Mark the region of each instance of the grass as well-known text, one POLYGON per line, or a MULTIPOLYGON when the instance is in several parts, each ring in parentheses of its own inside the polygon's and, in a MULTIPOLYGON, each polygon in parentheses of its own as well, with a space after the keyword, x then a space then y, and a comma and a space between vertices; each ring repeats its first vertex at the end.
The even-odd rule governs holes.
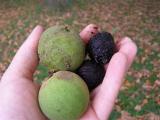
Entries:
POLYGON ((109 118, 109 120, 117 120, 120 116, 121 114, 118 112, 114 110, 113 110, 109 118))
POLYGON ((123 92, 121 92, 121 94, 119 96, 120 102, 120 106, 121 104, 122 109, 128 111, 131 115, 136 116, 144 114, 145 113, 141 111, 137 111, 134 109, 136 105, 139 105, 145 97, 145 95, 144 94, 138 95, 134 98, 130 97, 135 91, 137 91, 138 88, 136 87, 132 87, 134 88, 130 88, 127 92, 127 94, 123 92), (126 95, 129 94, 131 95, 126 95))
POLYGON ((38 64, 37 70, 40 72, 34 76, 36 78, 36 82, 41 84, 43 80, 47 77, 48 77, 49 73, 48 75, 48 69, 44 66, 40 64, 39 66, 38 64))
POLYGON ((149 104, 147 104, 143 107, 142 112, 147 113, 152 112, 158 114, 156 115, 160 115, 160 105, 157 105, 155 101, 152 99, 150 99, 148 103, 149 104))

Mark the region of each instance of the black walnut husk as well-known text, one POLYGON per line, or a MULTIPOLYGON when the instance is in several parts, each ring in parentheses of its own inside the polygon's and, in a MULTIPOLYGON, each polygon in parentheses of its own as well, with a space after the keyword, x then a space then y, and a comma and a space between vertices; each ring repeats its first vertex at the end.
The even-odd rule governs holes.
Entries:
POLYGON ((95 88, 101 83, 102 83, 103 79, 105 75, 105 70, 104 66, 99 64, 92 60, 87 60, 83 62, 83 63, 76 72, 80 77, 84 80, 88 87, 90 92, 95 88))
POLYGON ((113 36, 110 33, 106 32, 100 32, 98 33, 91 38, 87 46, 87 50, 89 54, 89 55, 91 58, 92 59, 98 63, 101 64, 105 64, 109 62, 113 55, 116 51, 116 45, 115 45, 113 36))

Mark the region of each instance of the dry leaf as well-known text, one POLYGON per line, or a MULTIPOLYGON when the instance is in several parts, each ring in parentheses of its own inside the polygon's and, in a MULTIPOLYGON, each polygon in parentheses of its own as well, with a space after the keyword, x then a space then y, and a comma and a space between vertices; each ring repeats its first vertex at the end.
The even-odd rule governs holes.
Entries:
POLYGON ((122 111, 121 113, 121 117, 117 120, 138 120, 134 117, 130 116, 130 114, 128 112, 124 111, 122 111))
POLYGON ((136 105, 134 109, 137 111, 140 111, 142 107, 140 106, 142 105, 136 105))

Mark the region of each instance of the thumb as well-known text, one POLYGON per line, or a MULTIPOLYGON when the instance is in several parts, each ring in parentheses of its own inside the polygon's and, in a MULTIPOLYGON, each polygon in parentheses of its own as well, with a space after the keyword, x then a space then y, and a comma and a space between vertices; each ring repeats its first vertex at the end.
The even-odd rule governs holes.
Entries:
POLYGON ((22 45, 17 52, 8 68, 4 74, 3 78, 4 77, 13 75, 11 76, 19 76, 23 77, 30 78, 32 77, 35 70, 38 64, 38 57, 37 52, 38 42, 43 31, 42 27, 40 26, 36 26, 27 39, 22 45))

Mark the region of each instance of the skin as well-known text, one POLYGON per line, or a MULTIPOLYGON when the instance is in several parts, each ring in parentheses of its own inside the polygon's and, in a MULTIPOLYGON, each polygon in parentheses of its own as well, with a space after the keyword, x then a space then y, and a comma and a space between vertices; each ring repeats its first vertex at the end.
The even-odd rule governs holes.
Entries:
MULTIPOLYGON (((19 49, 5 73, 3 75, 0 82, 0 119, 5 120, 47 120, 47 119, 40 110, 38 103, 38 94, 39 86, 33 80, 33 74, 39 62, 37 52, 38 43, 41 33, 42 35, 43 30, 41 26, 37 26, 32 32, 27 39, 22 45, 19 49)), ((112 58, 109 64, 105 66, 106 70, 106 74, 104 78, 103 83, 96 88, 91 94, 91 101, 87 111, 79 120, 104 120, 108 119, 114 105, 117 96, 121 86, 123 82, 124 77, 128 69, 132 63, 136 54, 137 48, 135 44, 130 38, 126 37, 118 41, 117 46, 119 50, 112 58)), ((84 36, 80 37, 85 38, 84 36)))
POLYGON ((84 28, 80 33, 79 36, 80 34, 81 38, 84 42, 84 43, 88 43, 91 37, 95 35, 97 32, 98 34, 99 29, 97 25, 94 24, 90 24, 84 28))

